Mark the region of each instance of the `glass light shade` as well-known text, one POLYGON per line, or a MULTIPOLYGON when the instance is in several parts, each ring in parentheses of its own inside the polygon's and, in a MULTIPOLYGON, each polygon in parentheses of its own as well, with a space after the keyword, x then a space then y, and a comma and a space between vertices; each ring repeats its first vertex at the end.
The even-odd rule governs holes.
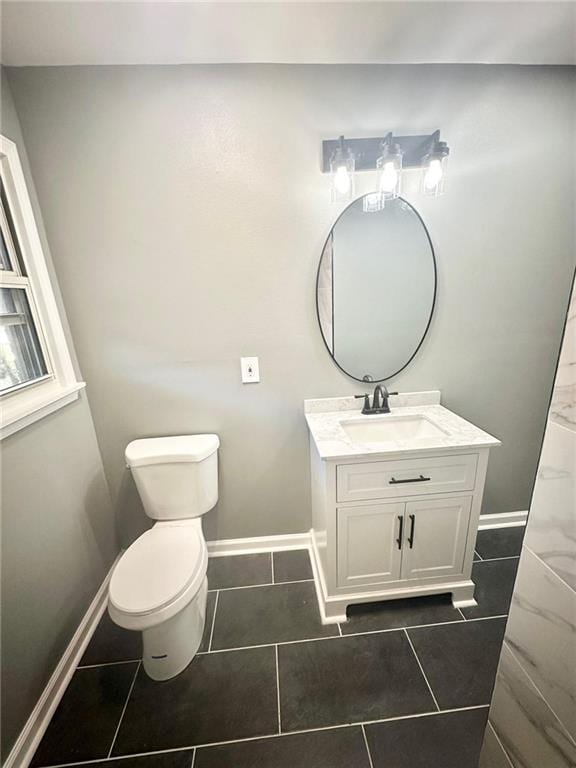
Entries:
POLYGON ((398 145, 385 145, 383 149, 383 154, 377 161, 377 167, 379 174, 379 190, 384 200, 389 200, 397 198, 400 194, 402 170, 402 151, 398 145))
POLYGON ((423 170, 421 187, 424 194, 430 196, 438 196, 444 193, 448 157, 447 155, 432 153, 428 158, 423 170))
POLYGON ((335 151, 330 161, 330 167, 332 178, 332 202, 343 202, 351 200, 354 194, 354 182, 355 160, 354 155, 350 149, 345 147, 341 139, 341 144, 335 151))
POLYGON ((375 192, 367 194, 362 198, 363 212, 366 213, 373 213, 381 211, 384 207, 385 200, 380 192, 375 192))

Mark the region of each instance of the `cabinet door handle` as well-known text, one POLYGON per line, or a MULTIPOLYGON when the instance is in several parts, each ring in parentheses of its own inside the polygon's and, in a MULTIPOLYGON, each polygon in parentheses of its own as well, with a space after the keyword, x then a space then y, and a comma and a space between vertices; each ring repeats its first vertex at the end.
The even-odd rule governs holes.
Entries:
POLYGON ((403 549, 402 548, 403 528, 404 522, 404 518, 403 514, 398 516, 399 526, 398 537, 396 540, 398 547, 399 550, 403 549))
POLYGON ((412 550, 414 542, 415 524, 415 515, 411 514, 409 517, 411 526, 410 527, 410 532, 408 538, 408 539, 409 546, 412 550))
POLYGON ((399 484, 410 483, 425 482, 430 481, 431 477, 426 477, 421 474, 416 478, 401 479, 397 479, 393 477, 389 480, 389 484, 399 484))

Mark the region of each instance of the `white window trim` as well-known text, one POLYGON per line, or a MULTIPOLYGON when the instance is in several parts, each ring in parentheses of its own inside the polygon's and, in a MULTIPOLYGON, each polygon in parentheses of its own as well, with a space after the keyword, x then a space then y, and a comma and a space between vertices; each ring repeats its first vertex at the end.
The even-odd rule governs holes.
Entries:
POLYGON ((43 250, 18 153, 16 144, 0 134, 0 158, 7 195, 11 203, 11 211, 15 228, 29 280, 39 325, 38 331, 43 337, 49 359, 50 376, 0 397, 0 440, 76 400, 86 383, 77 380, 49 275, 43 250))

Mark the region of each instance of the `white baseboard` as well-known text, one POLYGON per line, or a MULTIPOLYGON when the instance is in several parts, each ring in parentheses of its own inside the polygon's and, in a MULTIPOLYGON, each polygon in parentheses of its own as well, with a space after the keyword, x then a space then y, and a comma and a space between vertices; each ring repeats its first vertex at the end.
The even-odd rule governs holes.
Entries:
POLYGON ((280 535, 209 541, 207 544, 209 557, 213 557, 287 550, 306 549, 310 546, 310 533, 305 533, 280 535))
POLYGON ((65 651, 4 764, 3 768, 27 768, 61 699, 106 607, 109 583, 116 560, 105 578, 65 651))
POLYGON ((509 527, 526 526, 528 515, 528 511, 517 511, 515 512, 481 515, 479 519, 479 530, 495 529, 500 528, 509 527))
MULTIPOLYGON (((308 549, 311 545, 311 537, 310 532, 303 533, 245 538, 215 540, 207 542, 209 557, 225 556, 300 549, 308 549)), ((479 530, 518 526, 526 526, 528 511, 518 511, 514 512, 484 515, 480 516, 479 525, 479 530)))

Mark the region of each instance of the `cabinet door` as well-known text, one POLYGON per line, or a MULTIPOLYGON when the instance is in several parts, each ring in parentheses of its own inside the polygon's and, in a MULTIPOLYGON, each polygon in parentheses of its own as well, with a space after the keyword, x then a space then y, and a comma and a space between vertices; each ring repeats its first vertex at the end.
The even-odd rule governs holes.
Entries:
POLYGON ((367 584, 377 584, 400 579, 401 552, 401 530, 403 525, 405 506, 403 502, 338 509, 338 585, 344 587, 367 584))
POLYGON ((455 497, 457 498, 411 502, 406 503, 405 532, 405 540, 403 548, 402 570, 401 579, 421 579, 446 576, 462 573, 471 511, 472 497, 455 497))

